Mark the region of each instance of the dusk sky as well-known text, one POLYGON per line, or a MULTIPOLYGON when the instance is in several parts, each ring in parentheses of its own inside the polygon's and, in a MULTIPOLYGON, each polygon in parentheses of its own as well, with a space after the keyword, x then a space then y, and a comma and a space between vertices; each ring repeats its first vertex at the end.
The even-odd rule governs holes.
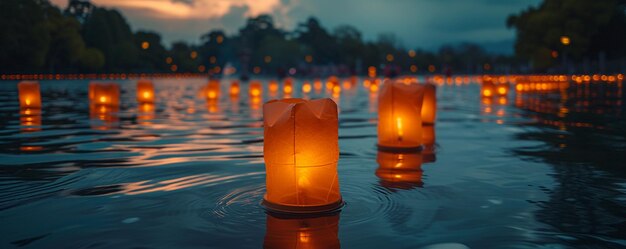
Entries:
MULTIPOLYGON (((278 26, 291 30, 299 23, 311 16, 317 17, 323 26, 332 31, 338 25, 347 24, 357 27, 362 33, 365 39, 372 40, 382 33, 394 33, 401 44, 408 48, 436 49, 441 45, 466 41, 478 43, 485 46, 489 51, 511 53, 514 36, 514 31, 506 28, 505 21, 510 14, 517 13, 529 6, 539 4, 538 0, 386 0, 240 0, 94 0, 93 3, 99 6, 118 8, 125 15, 134 30, 154 30, 161 34, 166 45, 181 40, 197 44, 201 35, 212 29, 224 29, 229 35, 237 32, 244 24, 247 17, 267 13, 273 16, 278 26)), ((68 0, 51 0, 64 9, 67 5, 68 0)))

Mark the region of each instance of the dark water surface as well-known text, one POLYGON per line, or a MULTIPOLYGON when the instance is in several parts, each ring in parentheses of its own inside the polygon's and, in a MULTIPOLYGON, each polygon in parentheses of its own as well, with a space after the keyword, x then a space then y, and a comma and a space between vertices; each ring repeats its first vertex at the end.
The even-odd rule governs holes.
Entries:
MULTIPOLYGON (((341 153, 338 167, 341 193, 347 205, 337 215, 316 219, 286 219, 268 216, 260 204, 266 187, 262 153, 263 137, 261 104, 249 103, 244 82, 240 100, 231 100, 227 93, 229 80, 224 80, 220 102, 212 105, 198 95, 206 79, 154 80, 157 98, 154 112, 140 112, 135 100, 135 81, 119 81, 121 96, 119 113, 90 114, 87 81, 41 81, 42 104, 41 126, 32 127, 21 124, 16 82, 0 81, 0 248, 26 247, 35 248, 260 248, 264 245, 291 248, 321 241, 336 241, 345 248, 626 248, 626 124, 621 83, 572 84, 565 92, 511 94, 505 99, 480 99, 478 84, 438 86, 438 119, 435 129, 437 145, 433 155, 422 155, 423 164, 410 173, 386 176, 377 172, 381 156, 376 149, 376 98, 359 84, 335 97, 340 107, 339 141, 341 153)), ((271 99, 266 79, 263 101, 271 99)), ((294 87, 299 91, 302 81, 297 80, 294 87)))

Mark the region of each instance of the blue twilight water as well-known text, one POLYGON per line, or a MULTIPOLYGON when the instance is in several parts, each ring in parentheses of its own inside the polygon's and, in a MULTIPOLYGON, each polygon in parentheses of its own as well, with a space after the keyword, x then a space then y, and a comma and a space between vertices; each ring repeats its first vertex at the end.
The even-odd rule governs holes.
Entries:
MULTIPOLYGON (((341 193, 347 205, 322 225, 304 220, 297 224, 313 229, 311 233, 298 233, 280 218, 270 217, 260 205, 264 192, 263 136, 261 103, 250 103, 243 82, 241 98, 233 100, 228 97, 228 79, 223 80, 219 103, 209 103, 198 94, 207 81, 203 79, 158 79, 154 81, 157 98, 154 111, 141 111, 135 101, 135 80, 118 81, 121 91, 119 112, 102 114, 89 109, 88 81, 41 81, 42 104, 41 126, 29 126, 20 115, 16 81, 0 81, 0 248, 257 248, 298 243, 302 246, 320 240, 337 241, 344 248, 626 248, 626 124, 621 83, 573 84, 563 92, 516 94, 512 92, 505 98, 481 99, 478 84, 438 86, 438 118, 435 129, 437 147, 432 155, 422 155, 423 164, 410 174, 387 177, 377 173, 379 153, 376 149, 376 96, 358 84, 334 97, 340 108, 339 142, 341 153, 338 167, 341 193)), ((294 97, 299 97, 302 80, 296 80, 294 97)), ((264 102, 272 97, 264 79, 264 102)), ((323 91, 310 97, 327 96, 323 91)))

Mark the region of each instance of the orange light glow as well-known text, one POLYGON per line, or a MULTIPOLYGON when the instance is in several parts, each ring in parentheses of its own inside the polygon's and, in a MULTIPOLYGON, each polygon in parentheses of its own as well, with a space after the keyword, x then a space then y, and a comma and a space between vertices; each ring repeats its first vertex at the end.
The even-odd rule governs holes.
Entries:
POLYGON ((206 86, 205 88, 206 98, 209 100, 214 100, 219 98, 220 92, 220 82, 217 80, 210 80, 206 86))
POLYGON ((390 188, 409 189, 422 186, 422 175, 423 173, 421 168, 422 164, 422 154, 418 152, 406 153, 397 153, 381 151, 378 151, 377 156, 377 162, 379 166, 375 172, 376 176, 380 178, 382 186, 390 188))
POLYGON ((499 84, 497 87, 497 91, 498 95, 507 95, 508 91, 508 84, 499 84))
POLYGON ((428 84, 424 84, 424 94, 422 108, 421 112, 422 120, 422 124, 430 125, 434 124, 436 119, 437 105, 436 90, 436 86, 430 83, 426 83, 428 84))
POLYGON ((318 212, 336 209, 342 204, 337 174, 337 162, 339 156, 337 106, 330 98, 314 100, 292 99, 272 100, 263 105, 264 129, 264 156, 266 167, 266 186, 267 192, 264 199, 264 205, 269 209, 287 212, 318 212))
POLYGON ((287 95, 291 94, 293 91, 293 81, 291 80, 285 80, 283 88, 283 93, 287 95))
POLYGON ((240 86, 239 81, 233 80, 231 83, 229 91, 231 98, 238 98, 240 93, 240 86))
POLYGON ((114 83, 97 83, 91 82, 89 88, 89 96, 93 98, 90 99, 90 118, 96 121, 102 121, 102 123, 96 123, 92 122, 92 128, 100 130, 105 130, 111 128, 114 123, 118 121, 117 113, 119 109, 119 86, 114 83))
POLYGON ((262 94, 262 86, 261 82, 257 81, 253 81, 249 83, 249 87, 248 91, 250 96, 253 97, 260 97, 262 94))
POLYGON ((278 82, 274 80, 271 80, 268 85, 268 90, 272 93, 277 92, 279 87, 278 82))
POLYGON ((323 215, 310 217, 296 218, 283 217, 276 215, 268 214, 266 224, 266 233, 263 248, 276 249, 340 249, 340 243, 338 235, 339 214, 323 215))
POLYGON ((21 109, 41 109, 41 103, 40 86, 38 82, 34 81, 22 81, 18 83, 18 87, 20 106, 21 109))
POLYGON ((305 93, 310 93, 312 89, 311 84, 307 82, 305 82, 304 84, 303 82, 302 88, 302 92, 305 93))
POLYGON ((154 87, 151 81, 147 80, 140 80, 136 82, 136 87, 137 99, 138 103, 154 103, 155 98, 154 87))
POLYGON ((423 102, 424 90, 424 85, 414 84, 407 85, 401 82, 388 80, 383 85, 378 102, 378 144, 380 148, 420 148, 422 144, 422 120, 421 111, 423 102))

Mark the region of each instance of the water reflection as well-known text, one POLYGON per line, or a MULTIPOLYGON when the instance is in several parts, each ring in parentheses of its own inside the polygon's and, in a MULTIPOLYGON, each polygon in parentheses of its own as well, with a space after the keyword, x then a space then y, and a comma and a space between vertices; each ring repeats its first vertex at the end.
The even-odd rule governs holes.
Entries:
POLYGON ((338 235, 339 213, 332 214, 324 216, 304 217, 305 218, 282 216, 278 214, 268 214, 266 220, 266 233, 263 248, 268 249, 290 249, 299 248, 337 249, 341 247, 338 235))
POLYGON ((601 83, 580 83, 569 86, 541 83, 525 83, 519 88, 521 93, 515 100, 515 106, 523 111, 524 115, 537 121, 532 124, 519 124, 523 131, 517 135, 517 139, 525 141, 540 141, 539 145, 512 149, 514 155, 533 160, 545 162, 553 166, 553 176, 556 182, 555 187, 547 192, 550 200, 536 204, 540 209, 534 214, 538 220, 554 228, 560 233, 571 235, 566 239, 552 239, 575 246, 591 245, 595 248, 616 248, 620 246, 615 241, 623 240, 626 229, 623 225, 626 220, 623 210, 626 210, 624 199, 624 183, 626 159, 626 150, 624 146, 626 121, 621 115, 623 98, 619 84, 601 83))
POLYGON ((378 151, 377 156, 377 162, 379 166, 376 171, 376 176, 378 176, 380 180, 380 185, 384 187, 398 189, 410 189, 423 186, 422 177, 423 172, 421 168, 423 159, 421 152, 403 153, 396 153, 392 152, 378 151))

